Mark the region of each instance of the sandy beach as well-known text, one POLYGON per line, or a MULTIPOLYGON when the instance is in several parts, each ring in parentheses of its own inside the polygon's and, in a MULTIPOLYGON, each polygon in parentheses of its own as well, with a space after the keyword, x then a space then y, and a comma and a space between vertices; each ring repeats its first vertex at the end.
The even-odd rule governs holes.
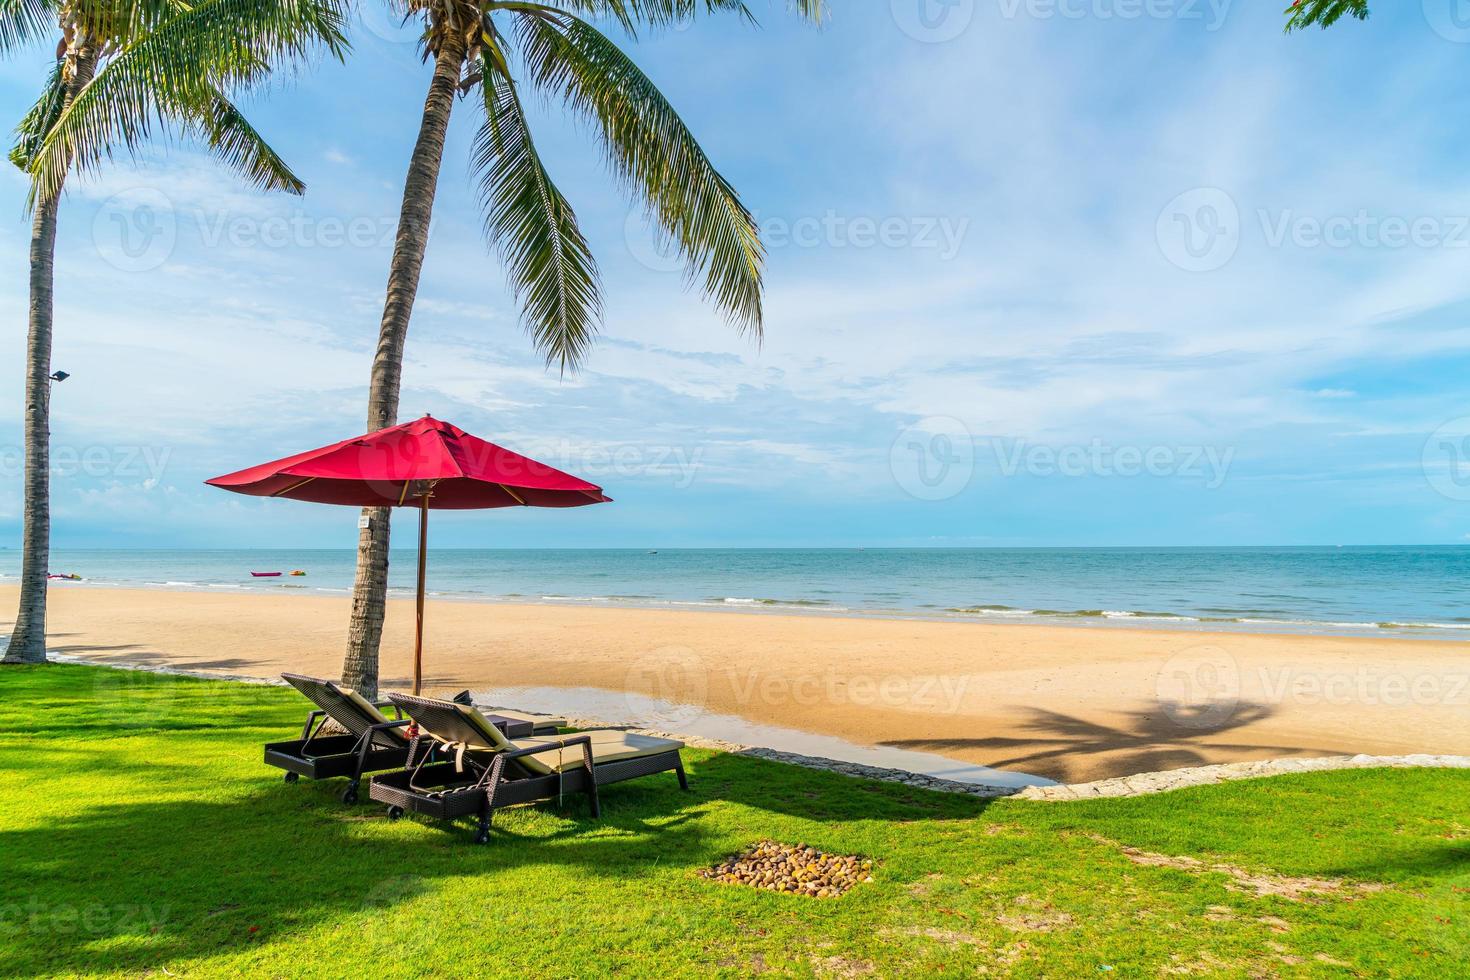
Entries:
MULTIPOLYGON (((1470 660, 1462 644, 1426 641, 932 622, 803 616, 430 601, 425 673, 427 690, 557 686, 629 691, 753 721, 875 744, 932 752, 982 765, 1074 781, 1219 762, 1335 754, 1470 753, 1470 660)), ((62 587, 51 589, 50 651, 102 661, 172 665, 199 671, 268 676, 291 670, 336 677, 344 644, 347 599, 62 587)), ((383 645, 382 688, 404 689, 410 676, 413 606, 393 602, 383 645)), ((15 588, 0 589, 2 608, 15 609, 15 588)))

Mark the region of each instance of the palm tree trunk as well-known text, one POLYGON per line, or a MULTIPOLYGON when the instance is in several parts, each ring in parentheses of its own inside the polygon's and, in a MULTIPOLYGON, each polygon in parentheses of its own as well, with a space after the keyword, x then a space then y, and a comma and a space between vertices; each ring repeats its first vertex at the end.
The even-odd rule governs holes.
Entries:
MULTIPOLYGON (((426 248, 446 132, 466 50, 465 38, 456 30, 444 31, 405 185, 378 345, 373 363, 369 396, 368 429, 373 431, 396 424, 404 347, 426 248)), ((377 696, 379 648, 385 612, 390 534, 389 508, 364 508, 360 535, 348 641, 342 676, 343 684, 372 699, 377 696)))
MULTIPOLYGON (((19 609, 3 662, 8 663, 45 663, 45 638, 50 519, 49 504, 49 407, 53 317, 54 258, 60 196, 59 192, 37 200, 30 246, 29 306, 25 398, 25 464, 22 559, 19 609)), ((96 48, 88 43, 68 54, 72 61, 64 104, 69 104, 76 93, 89 82, 96 68, 96 48)))

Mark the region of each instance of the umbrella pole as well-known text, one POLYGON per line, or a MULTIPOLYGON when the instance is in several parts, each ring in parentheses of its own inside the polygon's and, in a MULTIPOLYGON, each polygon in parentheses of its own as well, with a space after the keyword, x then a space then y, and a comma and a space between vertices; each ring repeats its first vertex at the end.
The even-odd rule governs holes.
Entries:
POLYGON ((421 497, 417 574, 416 620, 414 660, 414 677, 413 694, 418 697, 421 691, 422 671, 422 655, 425 593, 427 536, 429 497, 427 490, 421 497))

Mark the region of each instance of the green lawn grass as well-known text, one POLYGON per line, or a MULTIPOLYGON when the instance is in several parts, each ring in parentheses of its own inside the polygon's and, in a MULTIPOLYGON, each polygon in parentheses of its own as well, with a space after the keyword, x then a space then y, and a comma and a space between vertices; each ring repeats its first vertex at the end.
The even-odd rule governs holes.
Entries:
POLYGON ((971 800, 701 750, 685 753, 693 791, 681 794, 671 773, 606 789, 599 822, 578 798, 498 814, 491 844, 473 847, 468 829, 408 819, 389 823, 378 804, 339 805, 340 783, 287 785, 260 761, 261 745, 297 729, 308 705, 294 691, 75 666, 0 668, 0 976, 103 974, 166 976, 547 976, 691 974, 1130 976, 1470 976, 1470 772, 1360 770, 1243 782, 1136 799, 1063 804, 971 800), (788 897, 702 880, 696 871, 764 837, 874 858, 876 879, 833 901, 788 897), (1337 887, 1299 899, 1260 893, 1242 878, 1274 890, 1295 876, 1329 880, 1337 887))

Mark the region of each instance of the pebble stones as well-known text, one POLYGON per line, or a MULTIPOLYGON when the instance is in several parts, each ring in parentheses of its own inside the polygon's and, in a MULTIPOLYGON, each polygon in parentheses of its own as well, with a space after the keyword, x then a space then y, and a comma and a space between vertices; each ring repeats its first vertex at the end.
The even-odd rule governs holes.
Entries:
POLYGON ((713 868, 701 869, 699 876, 723 883, 744 885, 773 892, 819 898, 836 898, 860 883, 872 882, 873 861, 859 857, 828 854, 802 844, 793 846, 763 840, 744 853, 728 859, 713 868))

